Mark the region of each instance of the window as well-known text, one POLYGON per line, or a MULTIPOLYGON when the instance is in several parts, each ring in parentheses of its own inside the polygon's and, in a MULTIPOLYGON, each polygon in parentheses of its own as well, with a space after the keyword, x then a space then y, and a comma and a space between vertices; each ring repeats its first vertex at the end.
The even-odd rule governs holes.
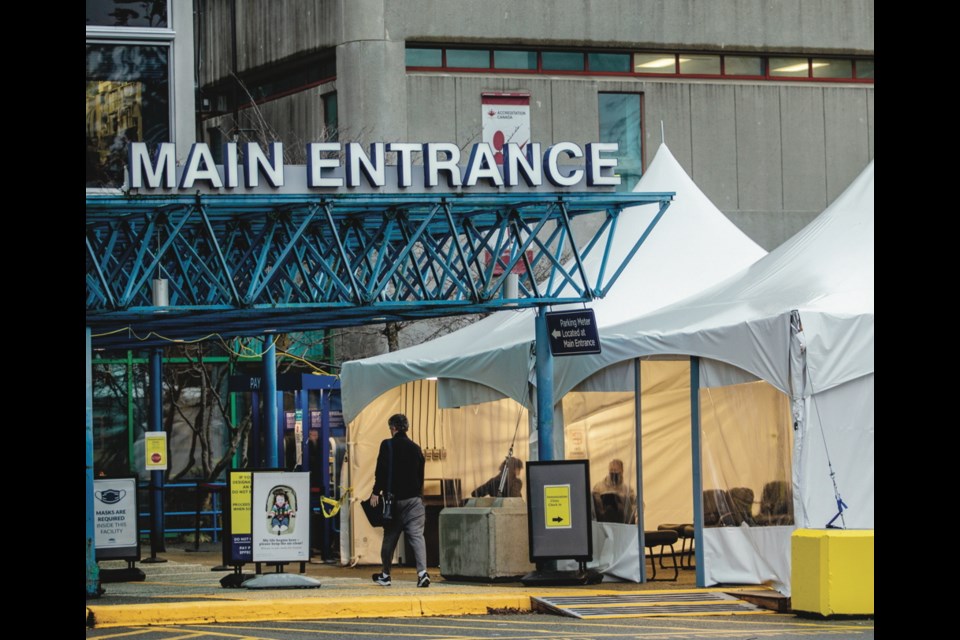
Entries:
POLYGON ((818 78, 849 78, 853 77, 853 69, 851 60, 837 59, 821 59, 813 58, 812 63, 813 77, 818 78))
POLYGON ((86 188, 121 188, 128 143, 136 140, 152 145, 173 140, 172 58, 171 51, 175 37, 171 19, 171 3, 167 0, 86 0, 86 188))
POLYGON ((805 58, 779 57, 771 57, 769 60, 769 70, 770 76, 783 77, 809 77, 809 61, 805 58))
POLYGON ((720 55, 715 55, 681 54, 679 60, 679 68, 681 74, 690 75, 720 75, 721 71, 720 55))
POLYGON ((673 54, 659 53, 636 53, 634 56, 634 71, 641 74, 645 73, 662 74, 672 74, 676 72, 676 56, 673 54))
POLYGON ((324 112, 324 124, 326 135, 326 140, 330 141, 334 141, 338 139, 338 104, 336 91, 322 95, 322 99, 324 112))
POLYGON ((576 52, 542 52, 542 69, 545 71, 584 71, 584 54, 576 52))
POLYGON ((165 45, 139 45, 86 44, 86 188, 117 187, 122 185, 127 146, 129 142, 142 141, 151 145, 171 141, 169 82, 169 47, 165 45))
POLYGON ((426 49, 408 48, 406 51, 406 65, 412 67, 442 67, 442 49, 426 49))
POLYGON ((494 50, 494 67, 500 69, 529 70, 537 70, 537 53, 530 51, 512 51, 494 50))
POLYGON ((591 72, 630 72, 630 54, 590 53, 588 53, 588 64, 591 72))
POLYGON ((763 58, 759 56, 730 56, 728 55, 723 57, 724 65, 724 74, 730 76, 764 76, 763 58))
POLYGON ((617 191, 631 191, 639 180, 642 173, 641 132, 641 113, 640 94, 620 93, 599 93, 599 122, 600 126, 599 137, 600 142, 614 142, 619 144, 619 149, 617 173, 621 178, 621 184, 617 187, 617 191))
POLYGON ((138 2, 132 2, 128 0, 86 0, 86 26, 126 27, 141 27, 164 28, 168 26, 167 0, 146 0, 138 2))
POLYGON ((864 79, 874 79, 874 60, 855 60, 856 68, 856 77, 864 79))
POLYGON ((490 66, 490 52, 487 50, 447 50, 446 66, 457 68, 479 68, 488 69, 490 66))

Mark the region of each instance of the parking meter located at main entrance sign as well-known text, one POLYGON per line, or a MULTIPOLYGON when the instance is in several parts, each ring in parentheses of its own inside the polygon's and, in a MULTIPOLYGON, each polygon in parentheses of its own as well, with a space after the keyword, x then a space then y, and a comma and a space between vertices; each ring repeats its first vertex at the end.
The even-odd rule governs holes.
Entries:
POLYGON ((550 560, 569 559, 586 562, 592 558, 592 531, 590 507, 590 487, 588 462, 584 460, 558 461, 528 462, 527 491, 530 562, 537 562, 550 560))

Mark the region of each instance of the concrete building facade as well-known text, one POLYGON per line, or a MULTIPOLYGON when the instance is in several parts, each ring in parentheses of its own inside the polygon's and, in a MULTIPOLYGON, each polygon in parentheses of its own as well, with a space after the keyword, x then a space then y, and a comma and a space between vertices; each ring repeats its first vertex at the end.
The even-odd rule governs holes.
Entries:
POLYGON ((546 147, 562 140, 582 144, 600 139, 601 119, 598 102, 602 94, 623 94, 639 97, 638 151, 644 166, 651 160, 663 136, 674 155, 713 202, 761 246, 772 250, 820 213, 874 157, 874 0, 800 0, 791 4, 766 0, 551 0, 460 2, 437 0, 317 0, 262 3, 255 0, 197 0, 198 138, 215 145, 227 140, 280 139, 294 155, 304 142, 341 141, 454 142, 463 148, 481 139, 482 95, 490 91, 529 94, 530 139, 546 147), (676 67, 644 69, 641 60, 675 55, 676 67), (498 65, 499 54, 529 54, 530 65, 498 65), (489 56, 490 64, 459 66, 454 60, 489 56), (747 74, 730 70, 743 61, 761 66, 747 74), (684 72, 685 62, 708 64, 699 71, 684 72), (803 68, 799 71, 786 64, 800 60, 803 68))

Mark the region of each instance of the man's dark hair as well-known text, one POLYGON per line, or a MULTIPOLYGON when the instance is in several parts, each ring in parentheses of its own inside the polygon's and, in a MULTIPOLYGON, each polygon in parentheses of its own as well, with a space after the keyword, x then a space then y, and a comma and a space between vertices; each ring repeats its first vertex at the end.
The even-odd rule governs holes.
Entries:
POLYGON ((401 432, 407 432, 409 425, 407 417, 403 414, 398 413, 391 416, 388 420, 388 425, 393 428, 401 432))

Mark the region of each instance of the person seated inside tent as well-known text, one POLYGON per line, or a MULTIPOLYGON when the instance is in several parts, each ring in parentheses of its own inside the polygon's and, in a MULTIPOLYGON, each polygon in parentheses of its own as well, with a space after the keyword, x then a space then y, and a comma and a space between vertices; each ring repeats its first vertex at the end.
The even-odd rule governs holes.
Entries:
POLYGON ((520 459, 512 457, 508 457, 501 463, 497 474, 471 492, 471 496, 476 497, 488 496, 499 497, 498 492, 505 467, 508 469, 506 477, 506 481, 502 495, 504 497, 521 497, 523 484, 520 474, 523 467, 523 463, 520 459))
POLYGON ((628 485, 624 483, 623 462, 618 459, 612 459, 609 464, 608 475, 594 486, 592 492, 596 517, 598 521, 633 524, 637 522, 637 501, 636 492, 628 485))

